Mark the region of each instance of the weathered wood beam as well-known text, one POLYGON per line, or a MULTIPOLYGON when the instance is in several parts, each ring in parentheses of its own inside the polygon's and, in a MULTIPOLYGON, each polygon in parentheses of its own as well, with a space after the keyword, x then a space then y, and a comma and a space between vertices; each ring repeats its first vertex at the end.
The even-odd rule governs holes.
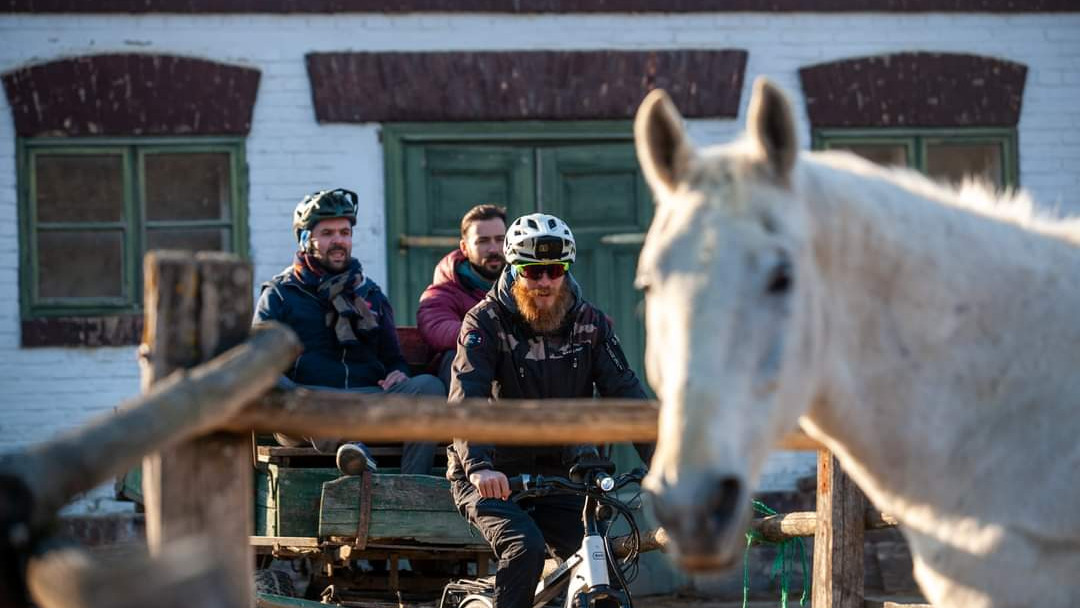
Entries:
POLYGON ((291 329, 277 325, 256 333, 249 341, 194 369, 177 372, 155 385, 152 391, 122 404, 116 412, 100 416, 86 425, 45 443, 0 457, 0 472, 16 476, 29 488, 33 496, 35 526, 51 520, 57 510, 75 496, 131 468, 148 452, 169 447, 212 430, 273 385, 288 361, 299 353, 299 343, 291 329))
POLYGON ((835 456, 823 449, 818 455, 817 522, 815 531, 812 594, 812 608, 862 608, 864 597, 864 529, 866 517, 867 500, 853 480, 846 475, 835 456))
MULTIPOLYGON (((669 541, 665 528, 659 527, 641 533, 639 541, 640 543, 638 550, 641 553, 657 550, 666 551, 669 541)), ((611 542, 612 550, 618 558, 626 557, 633 548, 631 538, 627 535, 614 538, 611 542)))
MULTIPOLYGON (((816 535, 818 512, 794 512, 783 514, 779 514, 751 520, 751 529, 759 533, 765 541, 778 542, 798 537, 812 537, 816 535)), ((869 507, 865 510, 864 529, 875 529, 896 526, 898 521, 890 515, 882 513, 873 507, 869 507)))
MULTIPOLYGON (((152 554, 159 555, 175 540, 194 535, 205 535, 213 545, 212 552, 221 563, 228 583, 223 596, 228 605, 243 608, 253 607, 253 553, 247 538, 253 531, 253 482, 250 431, 237 434, 221 433, 196 438, 145 458, 143 469, 143 494, 145 499, 147 540, 152 554)), ((198 364, 243 341, 248 335, 252 313, 252 273, 250 264, 233 255, 180 252, 150 252, 143 263, 146 274, 143 384, 146 389, 174 370, 198 364)), ((275 361, 271 369, 279 371, 295 358, 296 352, 275 361)))
MULTIPOLYGON (((446 441, 456 437, 503 444, 540 445, 556 443, 647 442, 656 440, 658 405, 655 401, 603 399, 502 400, 491 402, 478 398, 451 404, 440 398, 396 395, 369 395, 327 390, 296 389, 287 391, 274 391, 242 411, 226 427, 234 432, 249 429, 303 436, 343 437, 374 442, 417 441, 446 441)), ((777 447, 781 449, 814 450, 820 445, 800 431, 787 436, 777 447)))
POLYGON ((171 544, 165 552, 153 559, 139 552, 102 561, 80 548, 72 547, 53 550, 30 559, 27 566, 27 584, 36 606, 44 608, 181 608, 196 606, 207 608, 237 608, 227 600, 226 590, 230 583, 218 557, 214 554, 210 543, 199 539, 184 539, 171 544))
MULTIPOLYGON (((817 512, 794 512, 785 514, 780 514, 752 520, 750 525, 751 529, 759 533, 765 541, 778 542, 798 537, 814 537, 817 529, 817 512)), ((669 540, 666 531, 661 527, 641 533, 639 551, 644 552, 656 550, 666 551, 669 540)), ((895 518, 870 507, 865 512, 865 529, 877 529, 899 525, 895 518)), ((618 557, 624 557, 632 548, 630 536, 620 536, 612 540, 612 548, 618 557)))

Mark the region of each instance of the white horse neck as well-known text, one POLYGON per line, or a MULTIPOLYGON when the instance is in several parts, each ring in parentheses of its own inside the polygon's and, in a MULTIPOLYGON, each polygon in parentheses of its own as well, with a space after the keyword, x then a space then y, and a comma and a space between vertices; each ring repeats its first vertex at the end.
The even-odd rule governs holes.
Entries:
POLYGON ((841 156, 806 157, 797 182, 809 207, 811 246, 822 285, 819 303, 825 318, 822 395, 804 421, 812 433, 825 440, 875 502, 902 505, 922 504, 942 513, 998 521, 1018 515, 1015 490, 988 497, 985 505, 970 506, 963 489, 999 476, 1037 484, 1059 466, 1064 480, 1071 475, 1065 467, 1080 465, 1077 443, 1080 345, 1080 235, 1004 208, 970 207, 954 192, 917 177, 884 170, 841 156))

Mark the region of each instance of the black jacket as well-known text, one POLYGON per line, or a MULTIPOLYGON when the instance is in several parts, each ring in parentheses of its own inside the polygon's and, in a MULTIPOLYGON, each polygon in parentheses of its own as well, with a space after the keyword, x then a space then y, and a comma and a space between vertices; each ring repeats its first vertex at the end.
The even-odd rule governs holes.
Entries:
MULTIPOLYGON (((590 398, 595 396, 619 398, 647 398, 641 383, 629 365, 611 325, 603 313, 581 298, 580 288, 570 275, 566 275, 574 300, 562 328, 551 334, 537 335, 521 317, 510 290, 514 280, 509 266, 490 293, 467 313, 459 334, 457 351, 452 367, 449 400, 453 402, 466 398, 521 399, 590 398)), ((585 446, 498 446, 457 439, 448 450, 448 478, 461 479, 478 470, 495 469, 509 475, 524 473, 566 475, 568 468, 585 446)))

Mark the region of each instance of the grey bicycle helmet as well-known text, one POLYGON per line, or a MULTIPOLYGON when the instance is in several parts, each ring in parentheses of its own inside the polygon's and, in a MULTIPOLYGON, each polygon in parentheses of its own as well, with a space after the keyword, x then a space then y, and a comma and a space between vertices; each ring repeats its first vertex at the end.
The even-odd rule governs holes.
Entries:
POLYGON ((508 264, 516 264, 557 261, 574 262, 576 258, 576 244, 572 233, 566 223, 557 217, 542 213, 532 213, 518 218, 509 226, 504 243, 504 255, 508 264))
POLYGON ((340 188, 332 190, 323 190, 305 196, 295 209, 293 219, 293 227, 298 243, 301 239, 301 235, 304 230, 311 230, 319 221, 336 218, 345 218, 349 220, 351 225, 355 226, 358 203, 357 193, 340 188))

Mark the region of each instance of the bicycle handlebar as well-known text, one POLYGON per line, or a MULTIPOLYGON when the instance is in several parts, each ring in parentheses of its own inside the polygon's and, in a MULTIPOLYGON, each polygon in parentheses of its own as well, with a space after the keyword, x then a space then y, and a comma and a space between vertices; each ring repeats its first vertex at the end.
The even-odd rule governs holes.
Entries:
POLYGON ((554 490, 577 494, 588 494, 595 491, 603 493, 613 492, 633 483, 640 483, 646 474, 643 469, 639 468, 613 477, 603 472, 591 478, 591 483, 577 482, 565 477, 555 476, 534 476, 526 474, 508 477, 511 492, 519 495, 554 490))

